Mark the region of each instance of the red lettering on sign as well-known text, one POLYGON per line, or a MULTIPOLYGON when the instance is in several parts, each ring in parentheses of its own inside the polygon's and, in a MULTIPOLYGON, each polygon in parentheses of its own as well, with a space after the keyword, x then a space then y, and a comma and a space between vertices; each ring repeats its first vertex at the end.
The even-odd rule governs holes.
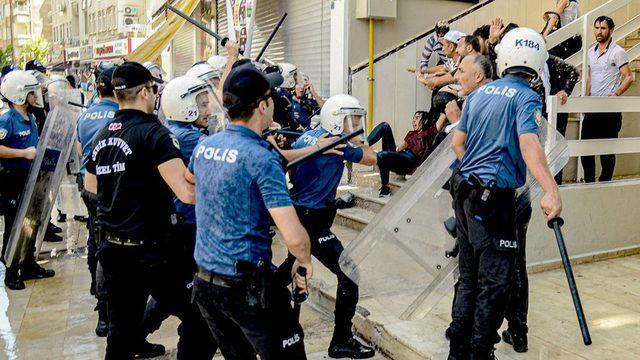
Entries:
POLYGON ((108 126, 108 130, 111 131, 120 130, 122 126, 122 124, 120 123, 112 123, 108 126))

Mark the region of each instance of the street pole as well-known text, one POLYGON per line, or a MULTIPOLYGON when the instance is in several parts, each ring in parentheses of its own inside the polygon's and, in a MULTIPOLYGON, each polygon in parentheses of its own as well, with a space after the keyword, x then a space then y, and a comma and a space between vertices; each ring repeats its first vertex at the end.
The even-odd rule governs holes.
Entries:
POLYGON ((10 34, 11 54, 12 62, 14 65, 16 61, 15 58, 15 48, 14 44, 13 23, 14 20, 13 15, 13 4, 12 0, 9 0, 9 10, 10 14, 9 18, 10 34))

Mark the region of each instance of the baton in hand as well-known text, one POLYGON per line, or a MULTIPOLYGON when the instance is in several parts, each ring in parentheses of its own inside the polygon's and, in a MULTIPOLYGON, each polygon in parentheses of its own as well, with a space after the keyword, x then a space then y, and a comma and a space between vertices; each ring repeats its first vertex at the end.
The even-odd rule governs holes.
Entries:
MULTIPOLYGON (((303 302, 307 300, 308 296, 308 292, 302 292, 302 289, 296 286, 295 290, 292 293, 292 299, 294 303, 293 309, 294 317, 299 321, 301 305, 303 302)), ((307 269, 301 266, 299 266, 296 271, 297 274, 305 279, 305 284, 306 282, 307 269)))
POLYGON ((205 25, 195 20, 186 14, 167 3, 164 4, 164 7, 173 12, 187 21, 200 29, 208 34, 212 36, 220 42, 222 46, 225 46, 229 39, 228 37, 223 37, 218 34, 205 26, 205 25))
POLYGON ((341 137, 335 141, 308 154, 291 162, 287 165, 287 169, 289 169, 316 156, 321 154, 329 150, 342 143, 344 143, 364 133, 364 129, 360 129, 350 134, 341 137))
POLYGON ((564 224, 564 220, 558 217, 548 221, 549 228, 553 229, 555 234, 564 268, 574 305, 582 335, 583 341, 585 345, 590 345, 592 342, 588 327, 575 281, 571 265, 564 240, 561 230, 562 225, 564 224))

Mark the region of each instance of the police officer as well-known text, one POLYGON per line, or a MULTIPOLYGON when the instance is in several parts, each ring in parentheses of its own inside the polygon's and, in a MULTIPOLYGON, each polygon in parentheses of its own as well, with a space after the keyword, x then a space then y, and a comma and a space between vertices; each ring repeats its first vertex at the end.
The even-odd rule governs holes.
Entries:
POLYGON ((98 195, 97 222, 100 246, 98 257, 103 270, 108 303, 109 331, 107 338, 106 359, 132 359, 140 346, 150 346, 143 339, 142 324, 143 314, 149 295, 168 305, 181 320, 179 327, 178 359, 210 359, 214 354, 205 357, 198 353, 198 343, 205 341, 206 325, 190 302, 189 291, 168 265, 171 241, 177 241, 174 235, 174 226, 177 222, 173 200, 173 194, 186 203, 194 203, 193 185, 185 180, 186 171, 177 139, 161 124, 153 113, 157 90, 156 80, 144 66, 135 62, 129 62, 117 67, 113 74, 112 83, 120 109, 115 115, 114 120, 95 135, 92 152, 86 166, 85 188, 98 195))
MULTIPOLYGON (((3 76, 0 88, 0 93, 11 109, 0 117, 0 164, 2 168, 0 172, 0 202, 4 215, 4 224, 5 228, 3 236, 2 261, 6 263, 5 254, 14 223, 22 192, 26 184, 32 161, 36 155, 36 147, 38 143, 38 132, 34 116, 27 111, 30 106, 43 107, 43 99, 40 85, 37 79, 26 71, 14 70, 3 76)), ((25 288, 24 280, 45 278, 54 276, 55 272, 41 267, 35 262, 35 244, 29 249, 27 256, 19 266, 13 266, 6 269, 4 284, 9 288, 15 290, 20 290, 25 288)))
MULTIPOLYGON (((352 336, 352 321, 358 300, 358 286, 342 272, 338 263, 339 258, 344 249, 339 239, 330 229, 336 214, 334 203, 337 189, 344 169, 344 161, 369 165, 376 165, 376 154, 369 146, 356 138, 349 145, 342 149, 343 155, 322 155, 311 159, 295 167, 291 179, 293 186, 291 194, 298 215, 311 238, 312 254, 325 266, 337 276, 338 280, 335 314, 335 327, 328 353, 331 358, 368 358, 374 356, 374 350, 363 345, 352 336)), ((302 147, 315 145, 320 137, 327 133, 333 137, 350 133, 362 127, 365 121, 365 112, 356 98, 346 95, 335 95, 326 101, 321 111, 320 127, 305 133, 294 143, 293 148, 298 149, 302 147)))
MULTIPOLYGON (((82 158, 81 173, 83 175, 92 150, 93 139, 98 132, 112 121, 119 107, 116 101, 111 80, 115 67, 102 71, 96 81, 96 89, 99 95, 99 102, 96 102, 83 113, 79 118, 76 131, 77 135, 76 149, 82 158)), ((97 201, 96 194, 87 191, 83 188, 81 192, 82 198, 88 210, 89 215, 87 225, 89 232, 87 242, 87 264, 92 278, 90 293, 97 297, 98 324, 95 331, 98 336, 102 337, 107 336, 108 326, 106 295, 97 292, 96 283, 96 272, 98 264, 97 255, 97 246, 95 232, 95 225, 97 201)))
MULTIPOLYGON (((184 162, 188 163, 196 146, 205 136, 209 118, 214 107, 213 91, 208 84, 197 78, 186 76, 182 76, 173 79, 166 85, 161 105, 167 120, 167 126, 178 141, 184 162)), ((196 235, 196 227, 195 206, 183 202, 176 198, 175 205, 179 220, 177 232, 180 239, 173 244, 175 253, 174 270, 182 280, 185 286, 193 280, 196 267, 193 257, 196 235)), ((170 308, 152 298, 147 305, 144 318, 144 329, 146 333, 151 333, 160 328, 162 322, 171 315, 170 308)), ((216 349, 215 341, 212 339, 201 345, 211 346, 214 354, 216 349)))
POLYGON ((515 189, 524 185, 527 167, 545 191, 540 204, 549 220, 561 213, 561 201, 558 188, 546 164, 544 152, 538 138, 538 124, 542 121, 540 97, 527 85, 530 80, 540 75, 547 57, 544 40, 536 31, 520 27, 504 35, 498 54, 498 72, 503 78, 482 87, 470 95, 454 134, 452 147, 461 163, 452 180, 451 188, 456 215, 459 252, 459 285, 452 312, 449 359, 494 359, 493 346, 504 315, 519 246, 516 234, 515 189))
MULTIPOLYGON (((293 317, 289 293, 284 282, 277 282, 273 275, 271 243, 273 234, 270 230, 271 218, 282 234, 286 245, 295 258, 292 275, 300 265, 307 269, 307 279, 312 276, 309 238, 297 217, 287 190, 284 173, 278 156, 269 150, 270 145, 260 137, 272 121, 274 107, 272 93, 282 80, 279 74, 264 75, 251 64, 233 67, 223 84, 224 101, 231 123, 225 130, 208 137, 197 146, 189 166, 195 175, 197 235, 195 257, 198 268, 194 282, 194 297, 226 359, 252 359, 259 355, 262 360, 279 359, 305 359, 302 329, 293 317), (281 334, 289 332, 290 336, 284 339, 281 334)), ((306 291, 306 280, 295 274, 294 281, 302 291, 306 291)))
POLYGON ((154 78, 158 87, 158 92, 154 109, 154 113, 158 118, 162 124, 166 126, 166 118, 161 108, 160 104, 165 84, 163 78, 165 74, 164 70, 156 63, 151 61, 146 61, 148 62, 143 63, 143 66, 148 69, 154 78))

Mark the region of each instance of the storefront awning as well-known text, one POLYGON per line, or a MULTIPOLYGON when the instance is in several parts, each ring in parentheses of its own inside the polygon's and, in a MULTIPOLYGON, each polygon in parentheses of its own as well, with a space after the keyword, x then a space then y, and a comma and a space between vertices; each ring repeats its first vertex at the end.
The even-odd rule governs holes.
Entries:
MULTIPOLYGON (((127 61, 136 61, 140 63, 157 59, 186 21, 172 12, 166 10, 165 20, 154 33, 149 36, 146 40, 131 53, 125 57, 127 61)), ((179 10, 191 16, 201 0, 177 0, 172 5, 179 10)))

